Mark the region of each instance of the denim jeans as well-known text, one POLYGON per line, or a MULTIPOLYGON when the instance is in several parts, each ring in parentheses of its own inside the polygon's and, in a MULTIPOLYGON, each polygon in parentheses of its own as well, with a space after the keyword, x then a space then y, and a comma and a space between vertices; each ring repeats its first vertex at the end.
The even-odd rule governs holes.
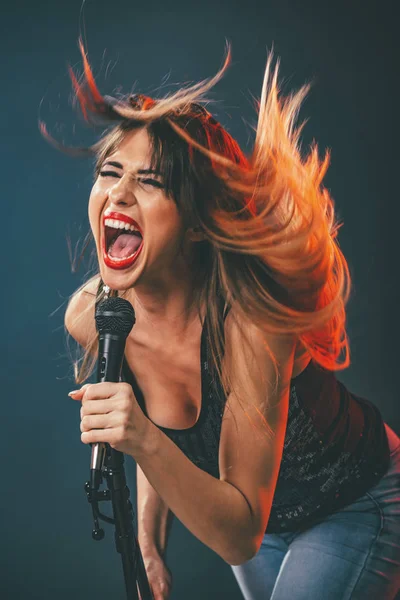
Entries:
POLYGON ((323 521, 300 533, 288 532, 277 534, 265 534, 259 551, 254 558, 232 569, 245 600, 393 600, 400 587, 400 439, 386 423, 385 425, 390 447, 390 462, 388 470, 381 480, 364 495, 351 504, 330 515, 323 521))

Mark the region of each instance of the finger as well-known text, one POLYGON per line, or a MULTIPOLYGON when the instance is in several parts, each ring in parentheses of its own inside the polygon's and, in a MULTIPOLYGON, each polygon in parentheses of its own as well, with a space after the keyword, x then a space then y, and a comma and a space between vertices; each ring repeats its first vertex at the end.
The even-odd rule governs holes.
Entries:
POLYGON ((120 390, 124 383, 109 382, 98 382, 100 383, 88 384, 85 389, 82 388, 79 390, 74 390, 73 392, 69 392, 74 399, 81 399, 84 397, 85 401, 91 399, 89 400, 102 399, 109 398, 117 394, 120 390), (84 390, 82 395, 82 389, 84 390))
POLYGON ((74 390, 68 393, 68 397, 69 396, 76 400, 81 400, 86 390, 91 384, 84 384, 80 389, 74 390))
POLYGON ((89 431, 81 433, 81 441, 86 444, 99 443, 108 443, 111 445, 117 442, 118 437, 118 433, 112 427, 107 429, 93 429, 89 431))
POLYGON ((168 599, 168 595, 167 593, 160 590, 155 590, 157 591, 153 592, 154 600, 166 600, 167 597, 168 599))
POLYGON ((81 418, 85 415, 98 414, 98 415, 102 414, 106 414, 112 412, 115 408, 115 402, 113 405, 113 401, 109 399, 104 399, 100 400, 86 400, 82 405, 80 410, 81 418))
POLYGON ((113 418, 109 415, 92 415, 88 416, 84 416, 81 421, 80 428, 81 432, 85 432, 90 431, 96 429, 107 429, 113 427, 113 418))

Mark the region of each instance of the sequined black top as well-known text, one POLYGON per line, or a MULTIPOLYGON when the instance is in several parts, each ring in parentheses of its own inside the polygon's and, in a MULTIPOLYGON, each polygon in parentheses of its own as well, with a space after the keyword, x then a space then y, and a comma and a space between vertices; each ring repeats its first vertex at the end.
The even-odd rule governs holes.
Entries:
MULTIPOLYGON (((311 361, 305 370, 291 381, 288 418, 281 464, 266 533, 274 533, 304 530, 337 510, 356 500, 378 482, 388 468, 390 451, 383 420, 377 407, 367 400, 352 393, 337 379, 334 373, 323 368, 311 361)), ((215 477, 219 478, 218 453, 224 401, 221 385, 211 377, 209 366, 210 355, 204 323, 201 339, 201 353, 202 403, 199 418, 193 427, 181 430, 159 427, 184 453, 197 466, 215 477)), ((138 402, 146 415, 144 398, 125 359, 121 378, 131 384, 138 402)))

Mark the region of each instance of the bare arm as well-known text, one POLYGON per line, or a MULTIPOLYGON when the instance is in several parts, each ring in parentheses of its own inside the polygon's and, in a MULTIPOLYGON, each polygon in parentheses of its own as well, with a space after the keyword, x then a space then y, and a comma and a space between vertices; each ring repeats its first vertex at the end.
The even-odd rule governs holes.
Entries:
POLYGON ((169 532, 173 517, 173 513, 171 512, 166 504, 148 481, 139 465, 137 463, 137 508, 138 530, 138 540, 143 556, 152 555, 158 555, 162 558, 166 549, 169 532))
MULTIPOLYGON (((240 369, 233 369, 234 385, 227 399, 222 422, 219 455, 220 479, 216 479, 195 465, 164 433, 145 417, 138 405, 129 398, 130 416, 141 425, 134 432, 128 451, 140 466, 148 481, 165 503, 192 534, 222 557, 228 564, 239 565, 253 557, 259 549, 268 521, 280 466, 287 420, 291 376, 293 369, 295 341, 293 336, 272 335, 264 336, 258 328, 248 323, 239 327, 236 322, 226 330, 226 357, 229 366, 241 365, 240 369), (274 385, 275 370, 265 347, 266 341, 277 359, 279 385, 274 385), (252 351, 251 361, 246 361, 247 353, 244 334, 252 351), (271 432, 265 436, 265 424, 271 432), (247 392, 240 398, 243 388, 247 392), (235 387, 240 394, 236 398, 235 387)), ((110 440, 108 430, 97 428, 84 432, 86 444, 110 440)), ((129 384, 121 383, 119 387, 126 386, 126 395, 133 394, 129 384)), ((95 386, 90 386, 85 395, 95 392, 95 386)))
MULTIPOLYGON (((292 336, 265 335, 253 325, 245 324, 250 348, 254 350, 248 358, 248 345, 243 343, 243 328, 232 327, 227 333, 226 355, 228 362, 242 367, 233 371, 234 387, 241 398, 233 390, 228 396, 222 422, 219 453, 220 480, 216 479, 198 467, 159 429, 148 421, 144 438, 146 442, 136 446, 131 453, 151 484, 178 518, 193 535, 223 558, 229 565, 239 565, 255 556, 261 545, 268 521, 281 462, 288 412, 291 373, 293 369, 295 341, 292 336), (276 358, 278 366, 278 385, 274 386, 275 370, 270 357, 265 348, 266 341, 276 358), (241 393, 244 388, 248 388, 245 396, 241 393), (270 432, 266 436, 266 425, 270 432)), ((95 434, 90 440, 96 440, 95 434)))

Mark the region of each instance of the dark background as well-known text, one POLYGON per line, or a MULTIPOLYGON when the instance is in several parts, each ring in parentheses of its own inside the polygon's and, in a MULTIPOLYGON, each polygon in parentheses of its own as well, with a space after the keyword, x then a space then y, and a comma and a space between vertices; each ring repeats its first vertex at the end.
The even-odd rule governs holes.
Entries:
MULTIPOLYGON (((55 135, 76 146, 94 140, 93 133, 85 130, 68 101, 71 90, 66 63, 81 67, 76 41, 79 34, 81 1, 53 2, 24 0, 1 7, 1 138, 3 310, 2 411, 2 544, 0 596, 5 600, 71 600, 124 598, 122 570, 114 547, 112 526, 106 526, 106 539, 99 544, 91 540, 91 512, 82 488, 89 474, 89 448, 80 442, 79 405, 66 395, 75 388, 63 330, 63 315, 69 296, 89 276, 87 262, 78 273, 72 274, 66 236, 76 243, 88 231, 87 202, 91 185, 91 162, 62 155, 45 143, 36 128, 39 115, 55 135)), ((226 37, 233 43, 233 64, 223 81, 208 95, 217 102, 210 109, 247 150, 251 147, 252 133, 246 122, 255 123, 251 97, 260 93, 267 50, 274 43, 275 55, 281 57, 281 77, 286 93, 312 79, 314 84, 299 119, 309 119, 303 134, 304 148, 316 137, 322 153, 329 146, 333 159, 325 182, 336 202, 338 215, 345 222, 338 237, 353 274, 354 288, 348 312, 353 365, 337 376, 357 393, 378 405, 386 422, 400 432, 400 415, 398 386, 398 169, 398 34, 394 2, 284 0, 203 2, 103 0, 89 0, 84 8, 89 56, 103 93, 132 89, 153 94, 168 76, 171 84, 199 80, 214 74, 221 64, 226 37)), ((230 568, 175 520, 167 556, 174 578, 173 600, 241 598, 230 568)), ((135 496, 134 462, 126 460, 128 483, 135 496)))

